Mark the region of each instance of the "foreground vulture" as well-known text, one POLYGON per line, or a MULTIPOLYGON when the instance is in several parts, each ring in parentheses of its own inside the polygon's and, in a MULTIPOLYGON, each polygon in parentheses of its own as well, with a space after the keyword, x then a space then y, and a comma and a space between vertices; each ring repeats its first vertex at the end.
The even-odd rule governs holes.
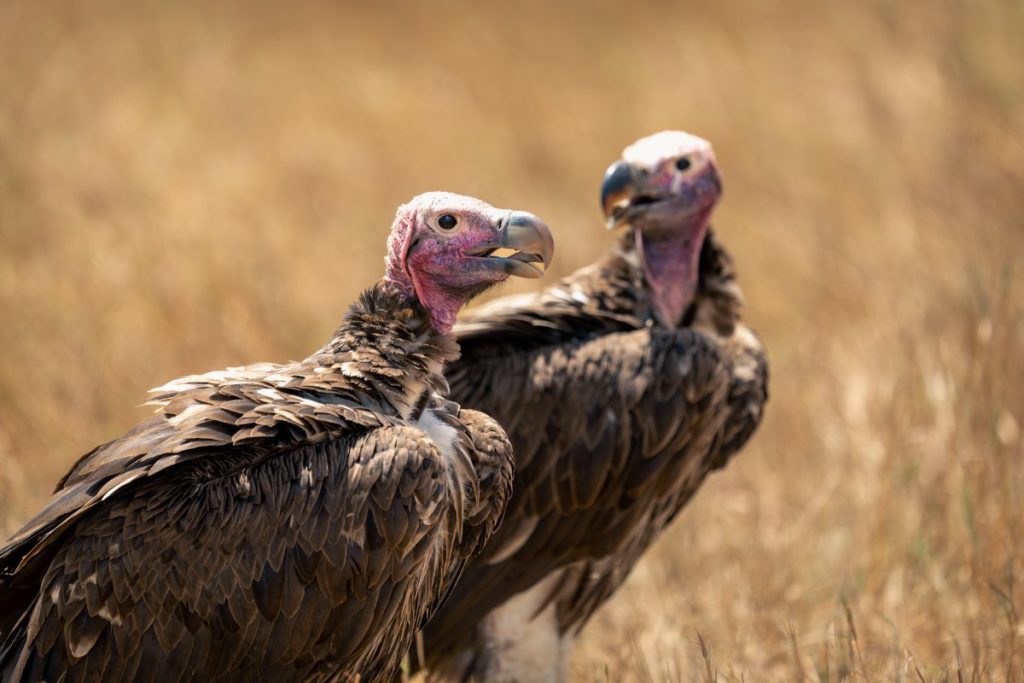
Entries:
POLYGON ((738 320, 741 301, 729 256, 706 230, 722 188, 711 148, 705 140, 679 132, 665 132, 638 141, 608 170, 601 193, 609 228, 628 223, 629 229, 609 255, 538 294, 500 299, 466 316, 455 329, 463 353, 447 372, 453 400, 495 416, 505 427, 515 450, 516 474, 513 495, 502 526, 468 568, 452 595, 428 626, 419 652, 435 680, 565 681, 568 654, 576 633, 625 580, 640 557, 694 494, 708 473, 723 466, 757 428, 766 399, 767 365, 758 338, 738 320))
POLYGON ((0 678, 4 681, 266 681, 385 680, 393 678, 413 636, 473 554, 496 528, 508 498, 513 474, 510 447, 501 426, 487 416, 446 401, 442 369, 458 352, 450 328, 465 301, 511 275, 536 277, 553 252, 550 232, 531 214, 498 210, 478 200, 445 193, 428 193, 399 208, 390 237, 385 278, 361 294, 328 344, 305 360, 281 365, 264 364, 182 378, 154 391, 158 414, 80 459, 60 483, 50 503, 0 550, 0 678))

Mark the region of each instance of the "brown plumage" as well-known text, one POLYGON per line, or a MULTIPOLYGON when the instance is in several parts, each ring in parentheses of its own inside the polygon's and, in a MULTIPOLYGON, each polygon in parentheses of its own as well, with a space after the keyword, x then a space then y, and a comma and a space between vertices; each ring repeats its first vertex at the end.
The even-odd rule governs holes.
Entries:
POLYGON ((447 401, 442 369, 459 352, 443 321, 473 294, 534 262, 550 259, 550 234, 532 215, 498 211, 476 200, 436 193, 419 197, 400 209, 393 229, 387 277, 363 293, 328 344, 305 360, 281 365, 263 364, 182 378, 153 391, 157 414, 123 436, 84 455, 59 484, 51 503, 0 549, 0 673, 3 681, 254 681, 386 680, 392 677, 416 630, 497 526, 511 490, 511 450, 502 428, 488 416, 447 401), (524 248, 510 265, 489 255, 493 245, 524 248), (444 270, 458 264, 459 274, 449 281, 444 270))
MULTIPOLYGON (((730 258, 710 233, 705 239, 706 222, 720 186, 709 147, 695 147, 687 137, 659 141, 645 179, 633 181, 630 197, 681 196, 679 209, 652 208, 661 213, 648 223, 629 205, 631 227, 611 254, 536 295, 504 298, 468 314, 455 329, 463 352, 447 372, 453 399, 493 415, 506 428, 515 450, 516 481, 504 522, 425 630, 426 663, 435 677, 456 680, 564 681, 571 640, 620 585, 646 550, 695 493, 708 473, 722 466, 745 443, 758 424, 766 398, 767 366, 759 340, 739 320, 741 301, 730 258), (686 174, 666 174, 664 184, 675 189, 658 194, 651 187, 659 169, 672 167, 686 156, 686 174), (693 283, 686 281, 689 251, 694 248, 693 283), (674 285, 690 291, 682 299, 666 289, 674 285), (676 260, 668 264, 656 261, 666 251, 676 260)), ((607 207, 613 224, 624 207, 609 201, 607 207)))

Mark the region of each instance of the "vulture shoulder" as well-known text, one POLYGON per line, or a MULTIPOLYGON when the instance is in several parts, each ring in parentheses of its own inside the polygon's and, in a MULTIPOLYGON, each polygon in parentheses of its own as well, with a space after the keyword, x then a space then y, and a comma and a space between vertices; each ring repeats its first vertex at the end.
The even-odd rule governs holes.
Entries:
POLYGON ((83 457, 61 484, 51 503, 0 551, 0 669, 4 680, 48 680, 47 671, 67 670, 88 680, 123 681, 161 661, 162 680, 231 680, 231 671, 259 671, 274 681, 309 676, 331 663, 372 676, 375 662, 396 661, 417 622, 395 618, 398 614, 426 615, 474 549, 450 540, 496 526, 511 483, 511 452, 496 423, 470 410, 463 421, 455 404, 438 400, 414 425, 315 391, 288 389, 264 366, 184 379, 157 391, 162 413, 83 457))
MULTIPOLYGON (((704 459, 721 431, 725 416, 721 409, 728 396, 730 368, 719 347, 703 334, 690 330, 662 330, 651 328, 507 353, 488 353, 486 358, 462 357, 449 374, 453 395, 497 418, 505 427, 515 448, 516 472, 514 492, 503 523, 464 575, 452 597, 429 627, 430 640, 443 651, 447 624, 456 635, 460 624, 471 623, 506 599, 568 563, 620 554, 626 549, 646 547, 661 526, 654 518, 671 514, 690 485, 695 488, 707 467, 704 459)), ((590 599, 578 609, 590 608, 590 599)))

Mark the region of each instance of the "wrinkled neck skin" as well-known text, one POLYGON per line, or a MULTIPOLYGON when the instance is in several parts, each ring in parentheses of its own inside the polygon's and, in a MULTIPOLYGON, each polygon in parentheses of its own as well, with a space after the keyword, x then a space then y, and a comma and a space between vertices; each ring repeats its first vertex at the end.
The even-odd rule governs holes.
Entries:
POLYGON ((381 281, 380 286, 383 290, 399 295, 403 296, 411 301, 417 299, 415 288, 408 274, 389 261, 386 270, 385 274, 381 281))
MULTIPOLYGON (((393 290, 418 301, 429 313, 434 328, 442 335, 448 335, 454 326, 459 312, 478 291, 469 292, 455 288, 447 287, 427 277, 394 268, 389 263, 384 280, 385 284, 393 290)), ((486 284, 480 289, 486 289, 486 284)))
POLYGON ((685 309, 695 296, 698 284, 701 247, 708 228, 711 211, 710 209, 684 218, 681 223, 669 225, 659 222, 637 222, 631 228, 633 245, 649 289, 653 311, 659 323, 666 328, 675 328, 680 324, 685 309))
POLYGON ((442 335, 449 335, 456 322, 458 314, 472 296, 472 294, 459 289, 451 288, 430 279, 418 277, 414 274, 413 278, 415 289, 419 299, 430 313, 434 328, 442 335))

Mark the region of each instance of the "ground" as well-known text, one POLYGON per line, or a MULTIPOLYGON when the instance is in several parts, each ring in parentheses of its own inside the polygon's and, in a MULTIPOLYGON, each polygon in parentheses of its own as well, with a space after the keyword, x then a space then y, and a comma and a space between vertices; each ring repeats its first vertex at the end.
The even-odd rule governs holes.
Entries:
MULTIPOLYGON (((1024 4, 1012 1, 860 2, 596 3, 294 3, 28 2, 0 3, 0 531, 8 535, 42 505, 54 483, 78 455, 143 418, 144 391, 175 376, 248 362, 302 357, 325 341, 354 295, 382 273, 384 240, 395 206, 421 191, 446 188, 545 217, 557 236, 556 276, 594 260, 615 238, 602 229, 597 199, 601 173, 628 142, 662 128, 683 128, 713 141, 726 185, 714 226, 735 256, 748 302, 745 316, 770 349, 773 395, 762 430, 727 470, 714 476, 582 637, 572 666, 576 681, 777 680, 1019 680, 1024 677, 1023 585, 1024 255, 1024 4)), ((505 292, 542 284, 518 282, 505 292)))

